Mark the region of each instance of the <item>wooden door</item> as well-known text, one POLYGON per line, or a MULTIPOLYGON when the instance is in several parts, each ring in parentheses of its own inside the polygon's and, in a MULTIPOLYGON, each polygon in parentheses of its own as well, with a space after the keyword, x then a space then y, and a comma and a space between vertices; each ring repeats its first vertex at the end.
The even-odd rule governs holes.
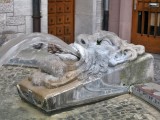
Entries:
POLYGON ((63 40, 65 41, 63 42, 69 43, 73 43, 74 41, 74 0, 48 0, 48 33, 51 34, 52 34, 58 37, 63 40))
POLYGON ((133 9, 132 26, 132 35, 131 39, 132 43, 136 44, 140 44, 145 46, 147 52, 156 53, 160 53, 160 0, 133 0, 133 9))

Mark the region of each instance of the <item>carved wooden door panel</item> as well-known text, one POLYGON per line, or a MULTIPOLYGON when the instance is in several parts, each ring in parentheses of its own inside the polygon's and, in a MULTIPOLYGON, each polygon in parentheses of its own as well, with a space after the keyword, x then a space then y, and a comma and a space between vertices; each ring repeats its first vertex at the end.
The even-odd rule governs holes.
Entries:
POLYGON ((160 0, 133 0, 133 8, 132 25, 132 37, 131 39, 132 43, 137 44, 141 44, 145 46, 147 52, 156 53, 160 53, 160 0))
POLYGON ((48 0, 48 33, 51 34, 52 34, 58 37, 63 40, 65 41, 63 42, 69 43, 73 43, 74 41, 74 0, 48 0))

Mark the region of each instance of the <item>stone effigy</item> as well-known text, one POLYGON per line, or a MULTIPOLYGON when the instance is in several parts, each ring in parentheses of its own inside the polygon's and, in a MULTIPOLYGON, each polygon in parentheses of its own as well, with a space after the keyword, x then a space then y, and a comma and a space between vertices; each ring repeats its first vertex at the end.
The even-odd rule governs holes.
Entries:
MULTIPOLYGON (((143 83, 148 82, 153 80, 153 59, 152 55, 145 53, 145 48, 140 45, 135 45, 127 43, 125 40, 121 40, 117 35, 111 32, 105 31, 100 31, 92 35, 84 34, 79 35, 75 41, 75 42, 69 45, 66 44, 57 38, 53 37, 54 41, 46 44, 41 43, 37 43, 31 47, 34 49, 43 50, 45 49, 49 54, 42 59, 37 59, 37 65, 40 69, 40 71, 34 73, 27 79, 20 82, 17 86, 19 94, 22 98, 39 107, 47 112, 67 107, 86 103, 121 94, 128 92, 129 88, 132 84, 143 83)), ((30 35, 30 38, 35 39, 44 39, 48 39, 48 35, 40 33, 30 35)))

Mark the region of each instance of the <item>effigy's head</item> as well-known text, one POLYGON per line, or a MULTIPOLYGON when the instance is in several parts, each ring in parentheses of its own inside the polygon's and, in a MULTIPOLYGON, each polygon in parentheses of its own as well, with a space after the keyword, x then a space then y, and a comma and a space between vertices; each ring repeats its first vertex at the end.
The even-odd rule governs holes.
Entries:
POLYGON ((92 35, 86 34, 82 34, 78 35, 78 36, 75 41, 75 43, 79 44, 85 48, 93 47, 97 46, 101 48, 105 47, 106 51, 108 47, 108 50, 112 52, 112 51, 119 49, 122 43, 122 41, 115 33, 107 31, 101 31, 101 30, 97 32, 92 35))

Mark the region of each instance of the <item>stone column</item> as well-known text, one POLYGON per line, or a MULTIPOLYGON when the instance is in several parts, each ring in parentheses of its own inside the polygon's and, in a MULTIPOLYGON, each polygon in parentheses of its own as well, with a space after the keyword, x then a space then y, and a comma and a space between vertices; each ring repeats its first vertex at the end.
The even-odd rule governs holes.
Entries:
POLYGON ((75 0, 75 38, 78 35, 83 33, 88 34, 93 34, 91 33, 95 32, 96 28, 96 0, 75 0))
POLYGON ((48 0, 41 0, 41 17, 42 15, 41 22, 41 32, 44 33, 48 33, 48 0))
POLYGON ((120 4, 121 0, 110 0, 109 5, 109 31, 116 33, 118 36, 119 34, 119 27, 120 13, 120 4))
POLYGON ((130 43, 131 36, 132 20, 132 0, 110 0, 109 9, 109 31, 115 32, 120 38, 128 40, 130 43))
POLYGON ((120 38, 127 40, 128 40, 129 43, 131 39, 132 20, 132 0, 121 0, 120 5, 120 12, 119 27, 119 34, 120 38))

